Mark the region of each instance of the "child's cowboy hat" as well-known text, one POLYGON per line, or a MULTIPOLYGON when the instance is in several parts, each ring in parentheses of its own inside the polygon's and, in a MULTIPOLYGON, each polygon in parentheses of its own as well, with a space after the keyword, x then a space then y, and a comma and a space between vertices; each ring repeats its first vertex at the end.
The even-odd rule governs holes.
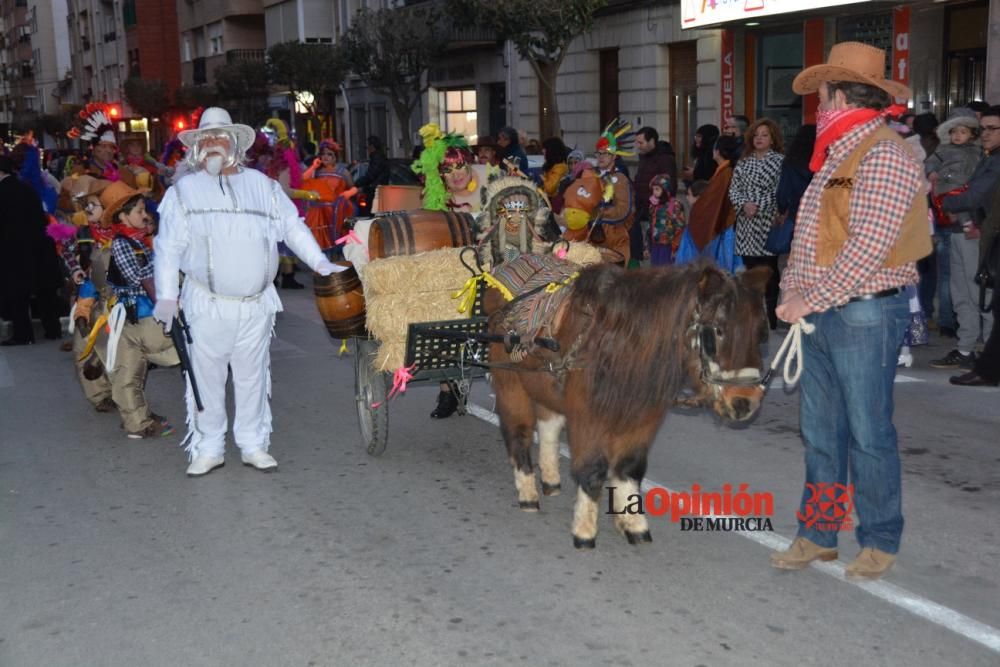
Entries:
POLYGON ((253 144, 256 138, 256 133, 250 126, 233 123, 229 112, 219 107, 209 107, 202 112, 198 128, 181 131, 178 135, 178 139, 187 147, 193 147, 203 135, 209 132, 224 130, 233 133, 237 140, 238 145, 233 147, 237 155, 242 156, 253 144))
POLYGON ((127 202, 135 196, 143 195, 149 192, 148 188, 133 189, 126 184, 120 181, 115 181, 106 187, 100 195, 101 203, 104 209, 101 222, 103 226, 108 226, 112 224, 116 216, 127 202))
POLYGON ((886 55, 884 50, 858 42, 843 42, 833 46, 825 64, 810 66, 797 75, 792 84, 793 91, 797 94, 802 95, 813 93, 819 89, 821 82, 857 82, 877 87, 898 98, 912 98, 912 92, 906 85, 885 78, 886 64, 886 55))

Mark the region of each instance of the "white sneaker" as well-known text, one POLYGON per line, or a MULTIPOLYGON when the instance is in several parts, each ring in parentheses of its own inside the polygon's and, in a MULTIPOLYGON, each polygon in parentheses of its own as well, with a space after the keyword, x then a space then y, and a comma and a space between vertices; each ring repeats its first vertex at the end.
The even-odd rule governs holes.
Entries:
POLYGON ((271 471, 277 468, 278 465, 275 459, 262 449, 258 449, 250 452, 241 452, 241 458, 244 465, 251 466, 262 471, 271 471))
POLYGON ((194 477, 206 475, 213 470, 224 465, 224 458, 221 456, 214 456, 200 455, 194 459, 187 469, 186 474, 190 477, 194 477))

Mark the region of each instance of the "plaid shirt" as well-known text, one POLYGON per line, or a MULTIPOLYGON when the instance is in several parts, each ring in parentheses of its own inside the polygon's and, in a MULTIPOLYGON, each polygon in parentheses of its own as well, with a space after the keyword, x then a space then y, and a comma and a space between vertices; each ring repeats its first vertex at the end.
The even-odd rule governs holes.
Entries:
POLYGON ((147 296, 145 289, 140 285, 142 280, 154 278, 153 261, 153 251, 139 243, 122 236, 114 237, 111 248, 114 261, 122 276, 126 280, 127 285, 114 285, 113 289, 119 300, 128 301, 141 296, 147 296), (143 267, 139 260, 139 255, 145 253, 146 263, 143 267))
POLYGON ((882 267, 901 230, 904 219, 914 200, 923 190, 922 168, 905 148, 889 141, 877 142, 861 162, 849 198, 849 235, 831 267, 818 266, 815 261, 821 198, 825 184, 845 158, 872 132, 878 129, 885 121, 880 117, 853 129, 830 145, 824 166, 816 173, 801 200, 788 266, 781 281, 782 290, 799 290, 807 304, 817 312, 845 304, 850 298, 919 282, 915 261, 889 268, 882 267))

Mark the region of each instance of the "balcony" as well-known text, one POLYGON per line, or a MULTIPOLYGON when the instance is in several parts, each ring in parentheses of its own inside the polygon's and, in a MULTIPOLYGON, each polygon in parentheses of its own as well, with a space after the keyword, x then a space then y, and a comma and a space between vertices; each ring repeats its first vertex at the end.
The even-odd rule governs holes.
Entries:
POLYGON ((265 50, 261 49, 233 49, 226 52, 226 64, 233 64, 237 62, 253 62, 255 63, 264 62, 265 58, 265 50))
POLYGON ((88 37, 81 37, 81 51, 89 51, 91 47, 91 43, 88 37))
POLYGON ((115 31, 111 31, 104 34, 103 39, 103 43, 113 42, 117 40, 117 36, 115 31))

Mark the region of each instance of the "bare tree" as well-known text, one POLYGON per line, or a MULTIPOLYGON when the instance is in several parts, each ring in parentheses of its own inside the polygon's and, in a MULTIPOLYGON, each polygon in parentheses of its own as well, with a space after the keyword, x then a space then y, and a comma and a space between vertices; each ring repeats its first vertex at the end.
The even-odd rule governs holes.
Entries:
POLYGON ((495 30, 500 39, 511 41, 520 56, 528 62, 537 77, 540 107, 543 111, 540 120, 540 133, 541 137, 562 136, 556 92, 558 74, 571 41, 591 28, 595 11, 606 5, 608 0, 450 0, 451 10, 458 20, 464 20, 495 30))
POLYGON ((307 44, 296 42, 288 42, 271 46, 267 51, 268 77, 271 84, 288 90, 296 101, 304 106, 318 129, 321 125, 320 118, 332 114, 335 108, 334 97, 346 74, 347 68, 343 51, 335 46, 326 44, 307 44))
POLYGON ((418 5, 404 8, 372 10, 365 8, 359 9, 343 42, 344 52, 351 69, 373 89, 387 97, 402 129, 404 146, 408 154, 412 149, 412 138, 409 130, 412 113, 428 88, 427 72, 436 59, 444 52, 449 28, 449 21, 432 6, 418 5))

